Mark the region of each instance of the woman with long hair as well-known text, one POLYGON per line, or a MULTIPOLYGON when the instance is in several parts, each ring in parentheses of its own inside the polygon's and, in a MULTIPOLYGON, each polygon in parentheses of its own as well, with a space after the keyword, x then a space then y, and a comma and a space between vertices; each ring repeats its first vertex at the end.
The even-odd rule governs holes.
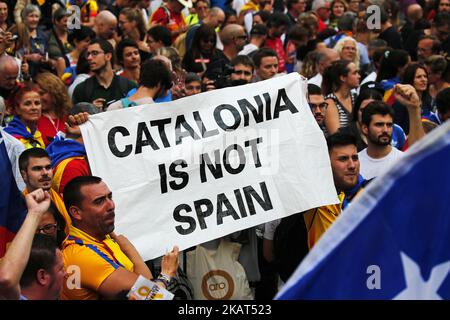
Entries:
POLYGON ((323 75, 322 90, 328 105, 324 123, 327 130, 326 134, 333 134, 341 127, 346 127, 352 119, 352 112, 355 102, 355 98, 351 91, 359 86, 359 81, 361 77, 359 74, 359 70, 353 62, 343 60, 339 60, 332 63, 325 71, 323 75))
POLYGON ((338 41, 334 47, 334 51, 335 49, 339 54, 341 59, 353 62, 358 69, 360 68, 360 52, 358 48, 356 40, 354 38, 347 36, 345 36, 338 41))
POLYGON ((143 18, 140 11, 138 9, 128 8, 124 8, 119 15, 119 27, 122 32, 123 36, 122 38, 129 38, 133 40, 138 44, 139 50, 146 52, 150 52, 146 43, 146 37, 147 29, 143 18))
POLYGON ((46 146, 50 144, 58 131, 65 132, 65 124, 68 113, 72 106, 71 100, 67 93, 65 84, 56 76, 48 72, 37 74, 34 80, 37 86, 40 97, 42 108, 42 114, 37 124, 38 129, 42 134, 43 140, 46 146))
MULTIPOLYGON (((432 99, 429 93, 428 73, 426 67, 420 63, 411 63, 405 70, 402 80, 402 84, 408 84, 413 86, 419 97, 421 104, 421 114, 423 118, 432 119, 434 115, 432 113, 432 99)), ((409 115, 406 107, 397 101, 394 101, 393 108, 395 113, 394 118, 394 123, 396 123, 402 127, 407 135, 409 132, 409 115)))
POLYGON ((331 12, 330 16, 330 20, 329 27, 334 28, 332 29, 337 29, 337 23, 338 21, 348 9, 348 5, 346 1, 344 0, 333 0, 331 3, 330 8, 331 12))
POLYGON ((38 121, 41 116, 42 110, 41 102, 37 87, 32 84, 28 83, 24 85, 16 87, 16 91, 13 95, 13 112, 14 116, 12 120, 5 129, 5 131, 23 143, 26 149, 37 147, 40 148, 46 148, 40 131, 38 130, 37 125, 38 121))
POLYGON ((42 68, 50 70, 56 68, 56 61, 50 59, 46 56, 47 48, 47 43, 45 34, 38 28, 41 17, 41 13, 39 7, 35 5, 29 4, 25 6, 22 12, 23 23, 18 24, 18 36, 19 34, 17 49, 17 54, 29 64, 29 72, 32 77, 42 69, 42 68))
POLYGON ((216 48, 217 36, 215 31, 213 27, 203 24, 197 30, 194 37, 191 50, 188 51, 184 57, 182 62, 184 69, 188 72, 194 72, 201 75, 206 71, 208 65, 211 60, 215 55, 217 51, 216 48))
POLYGON ((328 104, 325 119, 326 134, 333 134, 341 127, 345 127, 351 122, 352 118, 351 117, 355 99, 351 91, 359 86, 360 79, 359 70, 353 62, 342 60, 333 62, 323 73, 322 91, 328 104))

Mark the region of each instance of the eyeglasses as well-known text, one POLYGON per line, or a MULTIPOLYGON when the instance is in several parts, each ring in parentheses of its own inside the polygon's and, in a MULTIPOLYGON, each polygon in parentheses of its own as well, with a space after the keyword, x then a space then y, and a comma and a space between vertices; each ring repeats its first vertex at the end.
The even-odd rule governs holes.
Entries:
POLYGON ((88 58, 91 54, 94 57, 98 56, 100 54, 105 53, 102 51, 92 50, 94 51, 86 52, 85 54, 85 58, 88 58))
POLYGON ((248 39, 247 38, 247 35, 243 35, 241 36, 236 36, 235 39, 244 40, 248 39))
POLYGON ((251 76, 252 74, 252 72, 245 70, 236 70, 232 72, 236 74, 236 75, 240 75, 244 74, 246 76, 251 76))
POLYGON ((327 108, 328 107, 328 103, 326 102, 322 102, 324 103, 317 104, 309 103, 310 109, 313 110, 317 108, 323 109, 322 110, 327 108))
POLYGON ((47 234, 49 235, 53 233, 57 230, 58 226, 56 223, 54 224, 48 224, 41 228, 38 228, 37 231, 38 233, 42 233, 47 234))

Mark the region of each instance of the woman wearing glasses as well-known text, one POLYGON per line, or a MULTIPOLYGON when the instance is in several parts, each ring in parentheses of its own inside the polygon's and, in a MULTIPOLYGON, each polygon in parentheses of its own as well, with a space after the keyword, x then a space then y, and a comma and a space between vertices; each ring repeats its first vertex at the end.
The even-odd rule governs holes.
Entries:
POLYGON ((64 228, 65 230, 65 224, 64 220, 60 218, 61 216, 58 211, 55 205, 51 202, 48 209, 42 216, 37 229, 36 232, 37 233, 48 235, 52 237, 60 248, 61 244, 65 237, 64 228))

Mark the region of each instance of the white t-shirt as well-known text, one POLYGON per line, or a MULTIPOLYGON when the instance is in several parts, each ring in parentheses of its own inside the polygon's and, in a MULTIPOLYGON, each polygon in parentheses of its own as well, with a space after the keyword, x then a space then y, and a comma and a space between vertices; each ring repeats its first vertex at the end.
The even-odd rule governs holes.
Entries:
POLYGON ((366 179, 370 179, 379 176, 388 170, 394 165, 395 165, 398 160, 403 157, 403 152, 396 148, 392 147, 391 151, 388 155, 383 158, 377 159, 371 158, 367 153, 367 148, 359 152, 358 154, 360 162, 360 174, 366 179))
POLYGON ((310 78, 307 82, 309 84, 313 84, 319 87, 321 87, 321 86, 323 79, 322 75, 319 73, 317 73, 314 77, 310 78))

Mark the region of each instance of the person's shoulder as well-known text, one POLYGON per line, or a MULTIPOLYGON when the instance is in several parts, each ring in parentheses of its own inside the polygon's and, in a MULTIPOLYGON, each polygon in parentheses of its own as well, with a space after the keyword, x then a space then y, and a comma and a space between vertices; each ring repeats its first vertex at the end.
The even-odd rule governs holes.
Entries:
POLYGON ((364 148, 364 149, 359 152, 358 151, 358 156, 360 160, 362 159, 366 159, 368 158, 367 149, 368 148, 364 148))

